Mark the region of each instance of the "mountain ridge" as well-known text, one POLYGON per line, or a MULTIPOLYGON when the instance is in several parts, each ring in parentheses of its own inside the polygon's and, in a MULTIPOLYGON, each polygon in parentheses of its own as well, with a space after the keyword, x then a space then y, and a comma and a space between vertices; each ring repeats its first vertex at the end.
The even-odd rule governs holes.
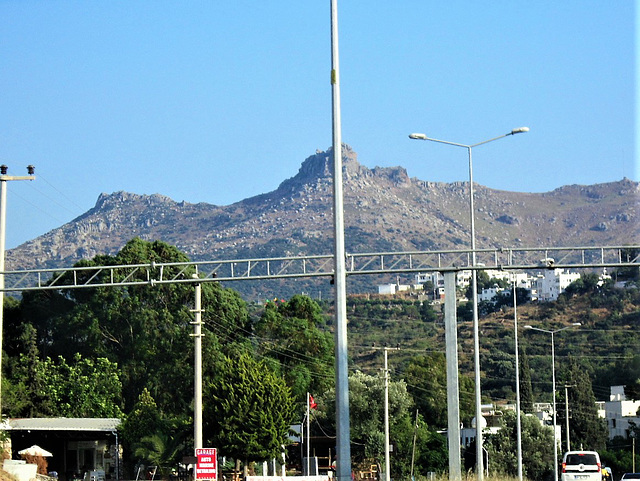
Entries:
MULTIPOLYGON (((333 200, 332 149, 306 157, 296 175, 281 182, 277 189, 225 206, 201 203, 178 202, 162 194, 142 195, 122 191, 99 195, 94 207, 71 221, 7 252, 7 268, 12 270, 36 268, 67 267, 80 260, 100 254, 116 254, 129 239, 162 240, 175 245, 193 260, 248 258, 331 253, 333 248, 333 200)), ((443 183, 410 178, 404 167, 367 167, 359 163, 356 152, 345 144, 343 150, 343 176, 345 241, 348 252, 408 251, 464 248, 469 245, 469 205, 468 182, 443 183)), ((478 248, 543 246, 548 247, 621 245, 640 242, 639 212, 640 184, 625 178, 620 181, 593 185, 566 185, 544 193, 523 193, 498 190, 474 183, 476 242, 478 248)))

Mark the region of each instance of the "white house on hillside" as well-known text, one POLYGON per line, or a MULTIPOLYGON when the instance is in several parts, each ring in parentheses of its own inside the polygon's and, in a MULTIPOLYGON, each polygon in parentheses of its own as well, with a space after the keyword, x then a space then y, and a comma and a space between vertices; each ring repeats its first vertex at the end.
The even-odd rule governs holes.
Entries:
POLYGON ((640 416, 637 414, 640 409, 640 401, 635 401, 627 400, 624 390, 624 386, 611 386, 610 401, 598 401, 598 413, 600 417, 605 419, 608 425, 609 439, 612 439, 617 436, 627 437, 631 422, 636 426, 640 426, 640 416))
POLYGON ((579 279, 581 275, 580 273, 565 272, 564 269, 552 269, 550 270, 546 270, 543 274, 539 274, 535 280, 535 288, 537 291, 538 300, 544 302, 557 300, 559 295, 573 282, 579 279))

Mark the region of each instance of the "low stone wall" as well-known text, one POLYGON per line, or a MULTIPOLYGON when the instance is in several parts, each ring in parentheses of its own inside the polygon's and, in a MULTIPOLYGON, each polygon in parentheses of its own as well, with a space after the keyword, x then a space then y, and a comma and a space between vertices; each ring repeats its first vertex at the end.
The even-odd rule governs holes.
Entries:
POLYGON ((28 464, 24 461, 17 460, 5 459, 3 465, 3 469, 7 472, 14 476, 18 481, 30 481, 36 479, 37 471, 37 465, 33 464, 28 464))

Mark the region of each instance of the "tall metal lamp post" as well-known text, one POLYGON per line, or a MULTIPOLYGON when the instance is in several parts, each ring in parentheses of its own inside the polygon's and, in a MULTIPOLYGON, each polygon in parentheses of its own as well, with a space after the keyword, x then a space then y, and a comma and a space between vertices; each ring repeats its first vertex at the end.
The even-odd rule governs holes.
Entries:
POLYGON ((555 356, 554 335, 559 332, 581 325, 581 323, 577 322, 556 330, 547 330, 534 327, 530 325, 525 325, 524 328, 527 329, 543 332, 551 335, 552 359, 552 382, 553 398, 552 402, 553 418, 553 441, 554 463, 554 480, 558 481, 558 458, 556 437, 555 432, 557 423, 556 416, 556 389, 555 366, 555 356))
MULTIPOLYGON (((7 175, 8 167, 4 164, 0 166, 0 367, 2 364, 2 342, 4 306, 5 256, 6 244, 5 246, 6 234, 6 206, 7 200, 6 185, 7 181, 22 180, 35 180, 34 173, 35 169, 33 165, 27 166, 27 171, 29 175, 25 176, 13 176, 7 175)), ((1 383, 0 386, 0 422, 1 420, 2 408, 1 383)))
MULTIPOLYGON (((477 288, 477 280, 476 269, 472 270, 473 320, 474 350, 475 396, 476 426, 476 472, 478 480, 482 481, 483 477, 483 453, 482 430, 481 415, 482 417, 481 405, 480 372, 479 343, 478 311, 477 288)), ((472 257, 472 266, 476 267, 476 255, 475 226, 472 151, 473 148, 505 137, 530 131, 528 127, 516 128, 505 134, 480 142, 470 145, 436 139, 428 137, 423 133, 413 133, 409 135, 409 139, 420 140, 425 140, 459 147, 466 148, 468 152, 469 170, 469 182, 471 243, 472 257)))
POLYGON ((516 394, 517 449, 517 475, 519 481, 523 481, 523 470, 522 447, 522 435, 521 412, 520 381, 519 364, 518 324, 517 309, 517 276, 514 272, 513 281, 513 296, 514 318, 514 333, 515 355, 515 372, 516 394))

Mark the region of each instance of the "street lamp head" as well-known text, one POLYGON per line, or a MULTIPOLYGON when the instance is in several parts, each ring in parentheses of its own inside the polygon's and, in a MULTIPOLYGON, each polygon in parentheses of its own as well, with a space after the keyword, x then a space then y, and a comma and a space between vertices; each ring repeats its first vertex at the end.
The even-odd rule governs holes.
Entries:
POLYGON ((576 323, 572 323, 572 326, 581 326, 581 323, 579 322, 574 322, 576 323))
POLYGON ((523 328, 526 329, 533 329, 533 326, 529 325, 524 325, 523 328))
POLYGON ((529 127, 520 127, 512 130, 510 134, 513 135, 519 133, 524 133, 529 131, 530 130, 529 127))
POLYGON ((411 139, 423 140, 427 140, 427 136, 425 134, 421 133, 413 133, 409 135, 410 140, 411 139))

